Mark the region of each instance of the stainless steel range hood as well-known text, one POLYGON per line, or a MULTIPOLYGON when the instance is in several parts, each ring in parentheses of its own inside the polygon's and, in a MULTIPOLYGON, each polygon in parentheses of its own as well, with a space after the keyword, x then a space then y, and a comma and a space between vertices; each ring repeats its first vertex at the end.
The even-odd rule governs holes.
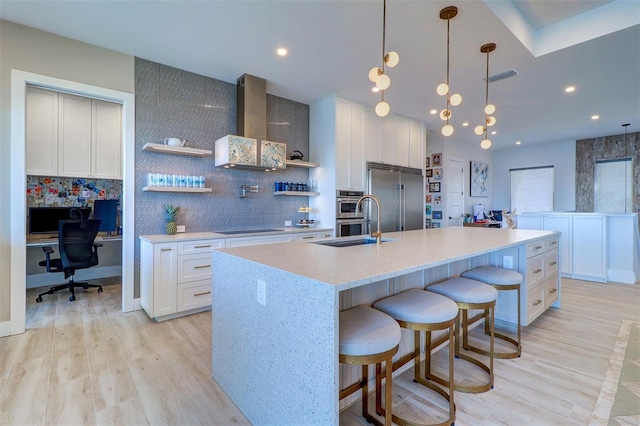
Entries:
POLYGON ((215 141, 215 166, 229 168, 234 167, 267 170, 286 169, 286 144, 268 141, 266 140, 267 128, 266 103, 266 80, 245 73, 237 81, 237 135, 228 135, 215 141))

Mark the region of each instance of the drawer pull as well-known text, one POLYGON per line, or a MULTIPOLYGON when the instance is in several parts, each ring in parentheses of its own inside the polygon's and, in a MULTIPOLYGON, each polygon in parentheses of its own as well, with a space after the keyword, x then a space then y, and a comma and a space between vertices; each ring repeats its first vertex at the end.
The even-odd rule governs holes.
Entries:
POLYGON ((302 239, 312 239, 316 237, 313 236, 306 236, 302 237, 302 239))
POLYGON ((208 265, 204 265, 194 266, 194 269, 208 268, 212 266, 209 263, 208 265))
POLYGON ((542 249, 542 246, 537 246, 532 249, 534 250, 538 250, 542 249))
POLYGON ((208 248, 212 246, 209 244, 207 245, 200 245, 194 246, 194 249, 204 248, 208 248))
POLYGON ((556 242, 558 241, 553 241, 549 243, 553 245, 558 243, 556 242))
POLYGON ((534 274, 536 274, 542 272, 542 271, 541 269, 537 269, 531 272, 534 274))
POLYGON ((542 303, 543 302, 539 299, 531 305, 536 306, 542 303))
POLYGON ((555 294, 553 293, 557 292, 557 290, 555 287, 554 289, 550 289, 549 292, 549 294, 555 294))
POLYGON ((194 292, 194 297, 210 294, 212 292, 210 291, 205 291, 207 292, 195 293, 194 292))
POLYGON ((164 252, 165 251, 170 251, 173 249, 169 248, 163 248, 160 250, 164 252))
POLYGON ((550 261, 549 266, 553 266, 557 264, 557 262, 555 261, 552 262, 551 263, 550 261))

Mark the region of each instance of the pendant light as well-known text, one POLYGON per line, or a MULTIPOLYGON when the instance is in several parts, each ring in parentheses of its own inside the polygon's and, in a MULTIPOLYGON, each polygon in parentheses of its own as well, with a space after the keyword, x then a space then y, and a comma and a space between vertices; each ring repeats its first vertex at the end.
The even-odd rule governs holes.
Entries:
POLYGON ((385 54, 386 30, 386 0, 383 0, 383 26, 382 49, 382 63, 381 67, 374 67, 370 70, 368 75, 371 82, 374 82, 376 87, 381 93, 381 101, 375 106, 375 111, 378 116, 383 117, 387 115, 390 110, 390 106, 384 99, 384 92, 389 87, 391 82, 389 76, 385 72, 385 66, 392 68, 398 64, 399 60, 399 56, 394 50, 385 54))
POLYGON ((452 136, 454 129, 450 123, 451 113, 450 106, 458 106, 462 101, 462 96, 459 94, 450 95, 449 77, 450 71, 450 56, 449 58, 450 42, 449 38, 450 30, 450 20, 456 16, 458 12, 458 8, 455 6, 449 6, 442 9, 439 14, 440 18, 447 21, 447 48, 446 71, 446 83, 442 83, 437 86, 436 92, 441 96, 446 96, 446 108, 440 112, 440 118, 447 123, 441 129, 443 136, 452 136))
POLYGON ((485 108, 484 106, 485 120, 484 125, 480 125, 475 127, 474 131, 476 135, 482 135, 484 132, 484 138, 481 142, 481 147, 484 149, 489 149, 493 143, 488 138, 487 133, 487 129, 496 123, 495 117, 491 116, 495 111, 495 106, 488 102, 489 67, 489 53, 494 51, 496 48, 496 43, 489 43, 481 46, 480 50, 482 53, 486 53, 486 67, 485 90, 485 108))

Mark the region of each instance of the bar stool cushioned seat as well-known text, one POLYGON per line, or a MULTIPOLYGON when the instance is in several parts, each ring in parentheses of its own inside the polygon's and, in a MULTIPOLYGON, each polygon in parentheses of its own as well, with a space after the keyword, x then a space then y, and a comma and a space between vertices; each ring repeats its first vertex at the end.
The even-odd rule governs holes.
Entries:
MULTIPOLYGON (((488 266, 483 266, 466 271, 461 274, 462 277, 472 279, 483 282, 493 287, 498 291, 517 290, 517 341, 503 333, 494 332, 494 337, 510 343, 515 347, 515 351, 507 352, 494 352, 494 358, 507 359, 518 357, 521 355, 521 304, 520 292, 521 284, 523 280, 523 276, 519 273, 510 269, 488 266)), ((483 317, 485 321, 485 333, 489 335, 488 322, 488 312, 486 309, 484 313, 468 320, 467 325, 472 324, 483 317)), ((464 348, 481 354, 488 355, 487 351, 470 345, 464 346, 464 348)))
MULTIPOLYGON (((450 425, 455 422, 453 350, 449 350, 449 387, 448 392, 431 381, 431 352, 432 346, 431 335, 432 331, 437 330, 449 329, 449 339, 453 340, 453 332, 459 311, 458 306, 454 301, 446 297, 419 289, 411 289, 383 299, 374 304, 374 308, 378 309, 394 318, 402 328, 414 330, 414 351, 404 356, 393 365, 394 371, 411 360, 414 359, 414 382, 422 384, 442 396, 449 404, 449 418, 443 422, 435 423, 439 425, 450 425), (420 359, 421 347, 421 331, 425 331, 425 374, 422 376, 420 359)), ((412 424, 396 415, 392 416, 394 422, 400 425, 412 424)), ((379 400, 377 400, 377 410, 381 410, 379 400)), ((380 386, 378 379, 375 385, 380 386)))
MULTIPOLYGON (((367 306, 359 306, 339 313, 339 362, 349 364, 362 365, 362 380, 341 391, 339 397, 341 399, 357 391, 362 389, 362 414, 369 422, 379 425, 383 424, 368 413, 368 365, 376 363, 376 370, 380 370, 380 365, 384 361, 387 368, 385 401, 387 407, 391 407, 392 401, 392 369, 388 367, 392 362, 392 357, 397 353, 401 336, 400 327, 393 318, 377 310, 367 306)), ((390 408, 389 415, 385 417, 385 425, 390 426, 392 421, 390 408)))
MULTIPOLYGON (((462 320, 458 315, 455 334, 455 353, 456 357, 474 364, 484 370, 489 376, 488 382, 480 385, 455 385, 455 389, 463 392, 478 393, 490 390, 493 386, 494 377, 493 370, 493 353, 494 345, 493 330, 494 312, 497 296, 497 290, 491 286, 481 282, 465 278, 455 277, 440 283, 429 285, 426 290, 448 297, 457 303, 462 315, 462 320), (467 340, 466 325, 467 311, 474 309, 490 310, 489 366, 477 359, 460 352, 461 335, 466 345, 467 340)), ((433 380, 448 387, 449 382, 439 377, 434 377, 433 380)))

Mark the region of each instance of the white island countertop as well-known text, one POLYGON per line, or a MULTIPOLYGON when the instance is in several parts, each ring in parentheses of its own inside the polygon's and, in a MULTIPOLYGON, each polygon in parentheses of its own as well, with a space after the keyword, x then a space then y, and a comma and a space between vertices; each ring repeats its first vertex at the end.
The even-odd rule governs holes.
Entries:
MULTIPOLYGON (((552 231, 509 229, 449 227, 445 228, 387 233, 383 234, 383 240, 393 240, 384 242, 380 245, 368 244, 346 247, 335 247, 320 245, 329 240, 320 240, 318 244, 311 242, 302 242, 279 245, 276 251, 273 247, 257 246, 221 249, 220 251, 317 281, 332 285, 339 291, 460 260, 548 237, 557 233, 552 231)), ((358 239, 364 236, 357 236, 348 239, 358 239)))

